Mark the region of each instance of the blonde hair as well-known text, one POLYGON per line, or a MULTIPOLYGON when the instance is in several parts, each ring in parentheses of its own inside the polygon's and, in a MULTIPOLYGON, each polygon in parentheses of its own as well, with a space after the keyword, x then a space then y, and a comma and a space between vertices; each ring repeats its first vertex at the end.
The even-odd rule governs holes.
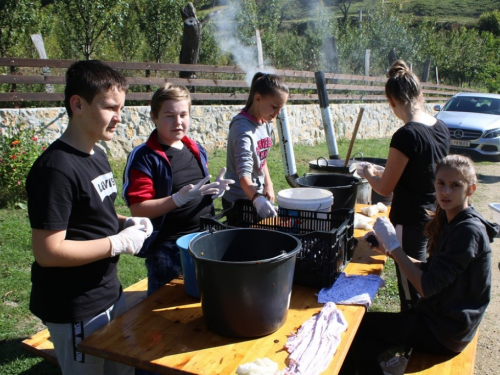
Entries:
POLYGON ((385 90, 386 96, 398 100, 404 104, 408 104, 412 105, 423 99, 421 86, 418 78, 409 68, 403 60, 395 60, 388 73, 388 79, 385 86, 385 90))
POLYGON ((251 85, 248 99, 246 103, 245 110, 248 110, 251 106, 253 102, 254 96, 258 93, 263 96, 270 95, 274 95, 280 92, 288 94, 289 90, 287 86, 284 82, 278 75, 273 74, 269 74, 258 72, 254 76, 251 85))
MULTIPOLYGON (((443 168, 451 168, 460 172, 466 181, 468 187, 477 183, 477 177, 473 162, 469 157, 462 155, 454 154, 447 156, 437 163, 435 174, 437 176, 438 171, 443 168)), ((446 221, 446 213, 436 201, 436 208, 435 212, 430 214, 431 219, 427 224, 423 233, 428 237, 427 250, 431 256, 436 250, 439 237, 446 221)))
POLYGON ((158 118, 159 112, 163 103, 168 100, 176 100, 178 101, 185 100, 188 102, 189 110, 191 109, 191 99, 189 90, 185 86, 181 85, 175 85, 170 83, 166 83, 163 87, 159 88, 154 94, 151 100, 151 112, 154 118, 158 118))

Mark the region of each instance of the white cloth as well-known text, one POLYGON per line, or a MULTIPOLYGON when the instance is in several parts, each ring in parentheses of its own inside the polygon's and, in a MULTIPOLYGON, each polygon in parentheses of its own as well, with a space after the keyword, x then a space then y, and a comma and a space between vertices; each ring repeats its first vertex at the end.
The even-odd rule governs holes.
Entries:
POLYGON ((371 306, 374 298, 380 287, 384 286, 384 281, 380 276, 374 275, 349 275, 342 273, 331 287, 321 289, 318 295, 318 303, 322 303, 333 302, 339 304, 352 304, 363 305, 367 307, 371 306))
POLYGON ((270 359, 266 357, 261 359, 257 359, 253 362, 248 363, 239 365, 236 371, 236 375, 278 375, 281 373, 278 368, 278 364, 270 360, 270 359))
POLYGON ((322 309, 318 314, 312 317, 302 324, 297 333, 293 334, 289 337, 285 347, 290 354, 289 359, 289 366, 281 372, 284 375, 316 375, 321 373, 327 368, 335 353, 340 342, 341 333, 346 331, 348 325, 341 311, 337 309, 335 303, 329 302, 322 309))

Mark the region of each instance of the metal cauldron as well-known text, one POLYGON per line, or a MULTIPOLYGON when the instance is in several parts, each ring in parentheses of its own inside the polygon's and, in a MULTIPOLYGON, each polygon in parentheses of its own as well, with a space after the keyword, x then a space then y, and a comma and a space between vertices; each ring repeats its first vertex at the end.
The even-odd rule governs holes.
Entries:
MULTIPOLYGON (((309 173, 328 173, 352 175, 356 171, 353 165, 356 161, 350 159, 347 166, 345 166, 345 160, 339 159, 332 159, 328 160, 324 157, 320 157, 315 161, 309 161, 309 173)), ((372 204, 372 190, 371 186, 366 179, 358 177, 360 181, 358 185, 356 199, 356 203, 367 204, 372 204)))

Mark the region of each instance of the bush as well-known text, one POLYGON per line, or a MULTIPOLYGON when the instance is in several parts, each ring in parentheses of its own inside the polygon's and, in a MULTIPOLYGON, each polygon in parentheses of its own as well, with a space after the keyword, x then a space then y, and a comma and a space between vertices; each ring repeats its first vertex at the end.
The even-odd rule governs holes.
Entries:
POLYGON ((19 125, 10 135, 2 133, 2 129, 0 129, 0 208, 16 205, 23 207, 27 199, 25 187, 26 178, 29 171, 34 162, 46 147, 45 143, 40 141, 40 135, 36 135, 33 129, 29 128, 24 125, 19 125))

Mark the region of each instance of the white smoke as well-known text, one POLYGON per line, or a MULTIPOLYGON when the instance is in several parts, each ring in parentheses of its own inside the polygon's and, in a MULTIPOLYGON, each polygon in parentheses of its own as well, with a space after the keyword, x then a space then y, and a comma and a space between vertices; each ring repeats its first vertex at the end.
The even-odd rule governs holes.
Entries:
POLYGON ((258 59, 257 46, 246 46, 238 39, 237 26, 237 16, 241 9, 239 0, 229 2, 228 8, 216 16, 213 21, 216 29, 215 36, 219 47, 223 52, 230 53, 238 66, 245 71, 246 75, 245 81, 250 88, 253 76, 258 72, 274 73, 275 70, 264 56, 264 66, 260 70, 258 59))

